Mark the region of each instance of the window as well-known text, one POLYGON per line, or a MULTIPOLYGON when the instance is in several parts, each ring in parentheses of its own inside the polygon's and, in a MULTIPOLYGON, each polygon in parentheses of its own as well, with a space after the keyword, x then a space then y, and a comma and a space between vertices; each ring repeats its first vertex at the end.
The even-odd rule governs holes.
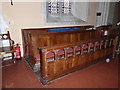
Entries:
POLYGON ((50 0, 48 3, 48 10, 49 14, 70 14, 71 12, 71 4, 70 0, 60 0, 62 1, 54 0, 50 0))
POLYGON ((85 4, 81 3, 83 2, 72 2, 75 0, 48 0, 46 3, 46 23, 53 24, 53 23, 56 24, 62 24, 60 23, 65 24, 82 24, 80 23, 85 24, 87 20, 86 16, 87 18, 88 16, 88 4, 83 3, 85 4), (83 10, 87 10, 86 11, 82 11, 82 10, 81 8, 85 8, 83 10), (81 9, 81 11, 79 11, 77 8, 81 9), (80 13, 80 16, 79 14, 80 13))
POLYGON ((59 6, 58 8, 59 2, 58 4, 57 0, 52 0, 48 2, 48 10, 49 14, 57 14, 58 12, 59 6))

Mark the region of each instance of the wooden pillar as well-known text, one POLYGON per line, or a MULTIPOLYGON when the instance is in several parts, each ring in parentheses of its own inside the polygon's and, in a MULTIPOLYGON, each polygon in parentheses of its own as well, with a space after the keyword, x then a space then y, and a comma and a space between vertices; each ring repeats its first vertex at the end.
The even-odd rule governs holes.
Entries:
POLYGON ((38 50, 40 51, 40 61, 41 65, 40 69, 41 71, 41 75, 44 80, 47 80, 47 60, 46 62, 47 58, 46 60, 47 50, 42 48, 43 49, 38 50))
POLYGON ((116 36, 113 42, 114 46, 113 51, 113 59, 115 56, 115 54, 116 50, 115 52, 116 48, 118 39, 118 36, 116 36))

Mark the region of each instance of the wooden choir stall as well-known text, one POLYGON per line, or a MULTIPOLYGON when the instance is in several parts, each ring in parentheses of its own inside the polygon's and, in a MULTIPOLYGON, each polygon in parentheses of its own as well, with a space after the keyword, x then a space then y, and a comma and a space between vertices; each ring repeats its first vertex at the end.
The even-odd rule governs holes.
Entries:
POLYGON ((39 71, 40 73, 40 79, 43 85, 47 84, 51 81, 59 77, 75 71, 92 64, 102 60, 102 58, 107 58, 111 56, 111 55, 115 53, 115 50, 118 37, 114 35, 112 35, 112 26, 103 26, 94 28, 94 26, 74 26, 70 27, 63 27, 51 28, 31 29, 22 29, 23 43, 24 52, 24 56, 26 60, 32 68, 35 71, 39 71), (108 33, 106 34, 104 36, 104 33, 108 33))

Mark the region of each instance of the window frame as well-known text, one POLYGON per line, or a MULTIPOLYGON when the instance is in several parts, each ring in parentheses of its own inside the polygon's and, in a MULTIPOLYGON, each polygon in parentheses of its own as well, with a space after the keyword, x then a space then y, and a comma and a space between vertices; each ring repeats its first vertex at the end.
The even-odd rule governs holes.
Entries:
MULTIPOLYGON (((47 5, 48 6, 47 4, 46 4, 48 0, 46 0, 46 2, 44 4, 44 12, 45 16, 44 14, 45 18, 45 25, 53 26, 58 25, 75 25, 84 24, 88 24, 88 19, 89 14, 90 4, 88 4, 89 6, 88 7, 88 11, 87 20, 85 21, 83 21, 83 20, 79 18, 82 22, 62 22, 64 21, 58 22, 50 22, 48 18, 48 14, 49 16, 48 11, 47 5)), ((73 3, 73 10, 74 8, 75 10, 75 5, 74 7, 75 2, 74 1, 76 0, 73 0, 72 5, 73 3)), ((57 17, 59 15, 52 15, 57 17)), ((75 13, 74 12, 74 9, 73 12, 71 9, 71 12, 75 13)))

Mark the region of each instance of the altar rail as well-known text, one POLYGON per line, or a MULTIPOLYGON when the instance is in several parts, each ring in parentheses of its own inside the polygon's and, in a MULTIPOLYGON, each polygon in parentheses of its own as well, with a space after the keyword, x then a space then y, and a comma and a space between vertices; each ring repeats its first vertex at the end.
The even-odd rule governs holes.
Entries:
POLYGON ((41 78, 41 82, 44 84, 46 84, 52 80, 68 73, 75 71, 83 66, 84 66, 91 63, 98 61, 98 59, 105 57, 107 57, 112 54, 113 54, 116 47, 116 44, 118 37, 103 37, 103 38, 87 40, 86 41, 82 40, 78 42, 74 42, 70 43, 57 45, 44 47, 40 48, 38 48, 39 50, 41 60, 40 61, 41 65, 40 70, 41 78))

